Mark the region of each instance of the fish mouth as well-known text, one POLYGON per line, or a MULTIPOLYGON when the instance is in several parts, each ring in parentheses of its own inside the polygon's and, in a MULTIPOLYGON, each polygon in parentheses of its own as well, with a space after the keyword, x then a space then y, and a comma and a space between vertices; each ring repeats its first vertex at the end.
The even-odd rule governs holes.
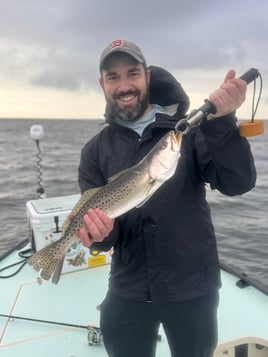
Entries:
POLYGON ((182 136, 181 132, 173 131, 171 131, 171 150, 174 152, 179 152, 180 150, 182 136))
POLYGON ((175 141, 179 144, 181 140, 182 135, 181 132, 175 131, 174 133, 174 137, 175 141))
POLYGON ((180 144, 182 137, 182 133, 177 131, 173 131, 172 134, 172 141, 174 145, 174 147, 179 147, 180 145, 180 144))

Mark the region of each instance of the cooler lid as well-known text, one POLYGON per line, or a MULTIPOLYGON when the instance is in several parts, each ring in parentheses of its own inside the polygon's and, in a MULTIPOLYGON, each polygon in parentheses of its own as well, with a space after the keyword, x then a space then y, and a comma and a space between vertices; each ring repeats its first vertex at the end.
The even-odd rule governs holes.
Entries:
POLYGON ((47 214, 55 212, 68 211, 72 209, 79 199, 81 197, 79 193, 74 195, 64 196, 48 198, 32 200, 27 202, 26 206, 30 211, 34 210, 36 213, 41 214, 47 214))

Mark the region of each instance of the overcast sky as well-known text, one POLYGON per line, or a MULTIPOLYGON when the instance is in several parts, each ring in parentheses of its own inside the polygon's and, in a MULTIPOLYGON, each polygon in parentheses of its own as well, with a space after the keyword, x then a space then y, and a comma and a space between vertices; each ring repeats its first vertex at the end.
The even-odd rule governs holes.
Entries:
MULTIPOLYGON (((239 76, 252 66, 260 70, 264 82, 264 86, 257 117, 268 118, 268 94, 266 83, 268 79, 268 0, 262 0, 167 0, 163 1, 139 0, 132 1, 128 0, 0 0, 0 117, 49 118, 102 118, 105 105, 102 92, 98 83, 98 65, 100 52, 111 41, 120 38, 134 41, 141 47, 149 64, 159 65, 171 71, 182 84, 191 99, 191 109, 197 109, 213 90, 220 85, 227 70, 231 68, 236 70, 239 76)), ((248 87, 247 100, 237 113, 243 118, 251 118, 251 105, 254 85, 248 87)))

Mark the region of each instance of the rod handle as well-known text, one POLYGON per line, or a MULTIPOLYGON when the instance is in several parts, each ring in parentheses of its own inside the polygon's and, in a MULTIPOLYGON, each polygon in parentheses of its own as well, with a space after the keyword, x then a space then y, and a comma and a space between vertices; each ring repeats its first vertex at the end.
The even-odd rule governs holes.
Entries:
POLYGON ((254 68, 251 68, 242 75, 239 78, 247 82, 247 84, 251 83, 252 81, 256 79, 259 75, 260 74, 258 70, 254 68))

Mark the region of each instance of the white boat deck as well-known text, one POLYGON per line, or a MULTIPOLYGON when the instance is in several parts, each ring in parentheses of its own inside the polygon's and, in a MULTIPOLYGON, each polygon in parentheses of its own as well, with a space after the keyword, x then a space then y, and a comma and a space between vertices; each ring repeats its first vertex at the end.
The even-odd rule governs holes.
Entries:
MULTIPOLYGON (((105 296, 109 271, 109 265, 63 274, 59 284, 55 285, 49 282, 44 282, 41 286, 37 282, 37 273, 30 267, 26 265, 16 276, 6 279, 0 279, 0 314, 86 326, 91 325, 99 326, 99 312, 97 307, 105 296)), ((250 286, 242 289, 235 286, 238 278, 222 270, 223 287, 221 291, 221 297, 219 311, 219 344, 215 356, 235 356, 235 345, 251 343, 251 349, 255 349, 251 356, 268 356, 268 348, 258 349, 255 344, 259 344, 268 347, 268 320, 266 316, 268 308, 268 296, 254 288, 250 286)), ((55 356, 60 357, 105 357, 106 355, 103 345, 93 346, 88 345, 87 336, 88 332, 86 328, 69 327, 60 325, 0 317, 0 357, 32 356, 39 357, 55 356)), ((160 332, 162 339, 158 343, 156 357, 166 357, 170 356, 166 338, 161 328, 160 332)), ((20 259, 15 253, 0 262, 0 269, 20 259)))

